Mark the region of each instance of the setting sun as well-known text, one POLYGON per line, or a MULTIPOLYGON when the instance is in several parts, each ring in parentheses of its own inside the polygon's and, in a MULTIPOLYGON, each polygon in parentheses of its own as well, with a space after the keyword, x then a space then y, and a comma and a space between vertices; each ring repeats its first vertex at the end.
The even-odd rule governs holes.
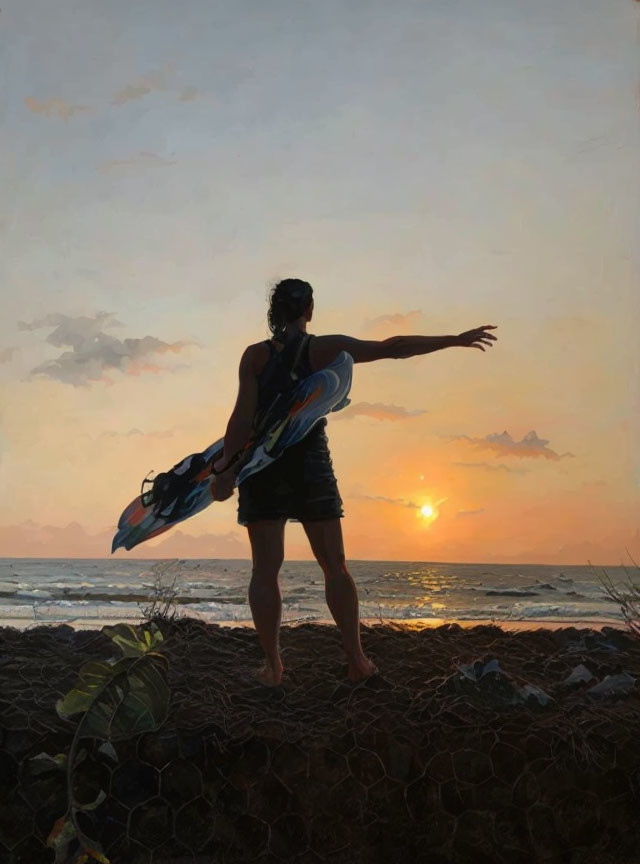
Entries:
POLYGON ((428 518, 432 517, 434 514, 434 509, 430 504, 426 504, 421 507, 420 512, 423 517, 428 518))

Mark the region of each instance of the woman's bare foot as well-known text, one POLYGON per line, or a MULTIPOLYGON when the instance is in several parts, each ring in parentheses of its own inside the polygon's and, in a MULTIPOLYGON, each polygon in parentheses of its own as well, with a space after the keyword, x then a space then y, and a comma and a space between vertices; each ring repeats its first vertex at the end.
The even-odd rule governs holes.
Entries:
POLYGON ((274 687, 280 685, 281 683, 283 671, 283 666, 281 662, 279 662, 274 666, 267 662, 265 663, 258 673, 258 680, 263 684, 267 686, 274 687))
POLYGON ((348 666, 348 677, 351 682, 356 683, 365 680, 375 674, 379 671, 375 664, 364 655, 349 661, 348 666))

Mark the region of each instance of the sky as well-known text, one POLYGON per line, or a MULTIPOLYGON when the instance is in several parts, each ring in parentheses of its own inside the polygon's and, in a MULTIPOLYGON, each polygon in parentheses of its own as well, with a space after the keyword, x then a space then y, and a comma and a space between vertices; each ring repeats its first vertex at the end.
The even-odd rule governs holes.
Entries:
MULTIPOLYGON (((238 360, 245 345, 266 338, 267 289, 278 279, 296 275, 314 285, 315 311, 309 331, 378 339, 397 334, 446 335, 486 324, 498 325, 499 342, 488 352, 455 347, 422 357, 356 366, 350 408, 331 418, 327 432, 345 511, 346 557, 418 561, 608 564, 640 560, 640 350, 638 346, 640 190, 637 47, 640 4, 631 0, 468 0, 326 1, 113 0, 109 3, 5 0, 0 13, 0 185, 0 556, 107 557, 117 518, 150 470, 163 470, 222 436, 235 398, 238 360)), ((237 524, 235 496, 128 554, 143 557, 249 557, 246 530, 237 524)), ((300 525, 287 526, 287 556, 311 557, 300 525)))

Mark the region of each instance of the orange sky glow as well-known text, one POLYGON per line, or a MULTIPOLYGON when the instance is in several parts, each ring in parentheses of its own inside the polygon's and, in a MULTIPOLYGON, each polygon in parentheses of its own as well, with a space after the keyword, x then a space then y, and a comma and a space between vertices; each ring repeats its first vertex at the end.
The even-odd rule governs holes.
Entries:
MULTIPOLYGON (((118 516, 150 470, 164 470, 222 435, 235 398, 238 360, 245 345, 266 338, 266 293, 273 280, 297 275, 315 286, 315 313, 309 331, 380 339, 397 334, 443 335, 495 323, 500 341, 488 352, 456 348, 417 358, 356 366, 350 407, 329 420, 328 437, 346 515, 343 521, 347 558, 415 561, 614 564, 640 558, 640 356, 637 339, 640 203, 639 131, 635 115, 638 4, 544 0, 532 3, 384 4, 299 4, 278 0, 266 16, 258 4, 115 2, 97 12, 67 0, 55 5, 10 0, 1 10, 7 43, 2 175, 0 345, 0 557, 107 557, 118 516)), ((237 524, 235 496, 122 557, 247 558, 246 530, 237 524)), ((301 525, 287 527, 288 557, 311 558, 301 525)))

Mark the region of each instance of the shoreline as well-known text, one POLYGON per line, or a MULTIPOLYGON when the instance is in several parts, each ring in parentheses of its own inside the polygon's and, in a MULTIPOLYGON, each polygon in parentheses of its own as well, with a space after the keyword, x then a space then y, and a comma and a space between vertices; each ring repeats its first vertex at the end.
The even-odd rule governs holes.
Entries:
MULTIPOLYGON (((457 625, 465 629, 481 626, 494 626, 506 631, 514 632, 539 630, 588 629, 601 631, 605 628, 613 628, 626 631, 626 625, 623 619, 553 618, 546 618, 519 620, 435 618, 416 618, 412 619, 396 618, 362 617, 359 622, 365 627, 382 626, 390 625, 400 630, 415 631, 425 629, 434 629, 446 625, 457 625)), ((0 618, 0 629, 9 627, 24 631, 43 626, 53 627, 66 625, 76 630, 100 630, 103 626, 118 623, 126 623, 136 625, 143 623, 143 618, 115 617, 107 619, 46 619, 0 618)), ((205 624, 222 628, 241 628, 249 630, 256 630, 252 620, 235 620, 231 619, 213 620, 193 618, 187 614, 179 618, 201 621, 205 624)), ((282 622, 281 628, 286 629, 310 624, 336 626, 332 618, 313 619, 301 618, 282 622)))
MULTIPOLYGON (((624 622, 619 620, 587 619, 530 619, 519 621, 488 619, 422 618, 409 619, 368 617, 360 619, 360 623, 366 627, 391 625, 400 629, 405 629, 410 631, 428 628, 434 629, 446 625, 457 625, 466 629, 478 626, 496 626, 502 629, 516 631, 536 629, 564 629, 572 627, 578 629, 599 629, 621 625, 620 629, 624 629, 624 622)), ((320 619, 308 620, 301 619, 290 622, 283 622, 283 626, 295 627, 304 624, 315 624, 336 626, 333 619, 320 619)), ((240 626, 255 629, 252 621, 234 622, 230 621, 210 622, 226 627, 235 627, 240 626)))
MULTIPOLYGON (((385 559, 348 557, 348 563, 370 563, 413 564, 460 566, 476 565, 483 566, 530 567, 578 567, 607 568, 624 566, 620 562, 616 563, 596 564, 588 561, 567 563, 556 562, 514 561, 459 561, 451 560, 441 561, 406 559, 385 559)), ((140 562, 164 563, 169 562, 229 562, 227 561, 250 563, 251 559, 247 557, 235 558, 218 558, 177 556, 173 557, 145 557, 116 552, 110 555, 90 556, 86 557, 64 556, 0 556, 0 561, 97 561, 111 561, 126 560, 140 562)), ((299 563, 313 563, 315 558, 287 558, 287 562, 294 564, 299 563)))

